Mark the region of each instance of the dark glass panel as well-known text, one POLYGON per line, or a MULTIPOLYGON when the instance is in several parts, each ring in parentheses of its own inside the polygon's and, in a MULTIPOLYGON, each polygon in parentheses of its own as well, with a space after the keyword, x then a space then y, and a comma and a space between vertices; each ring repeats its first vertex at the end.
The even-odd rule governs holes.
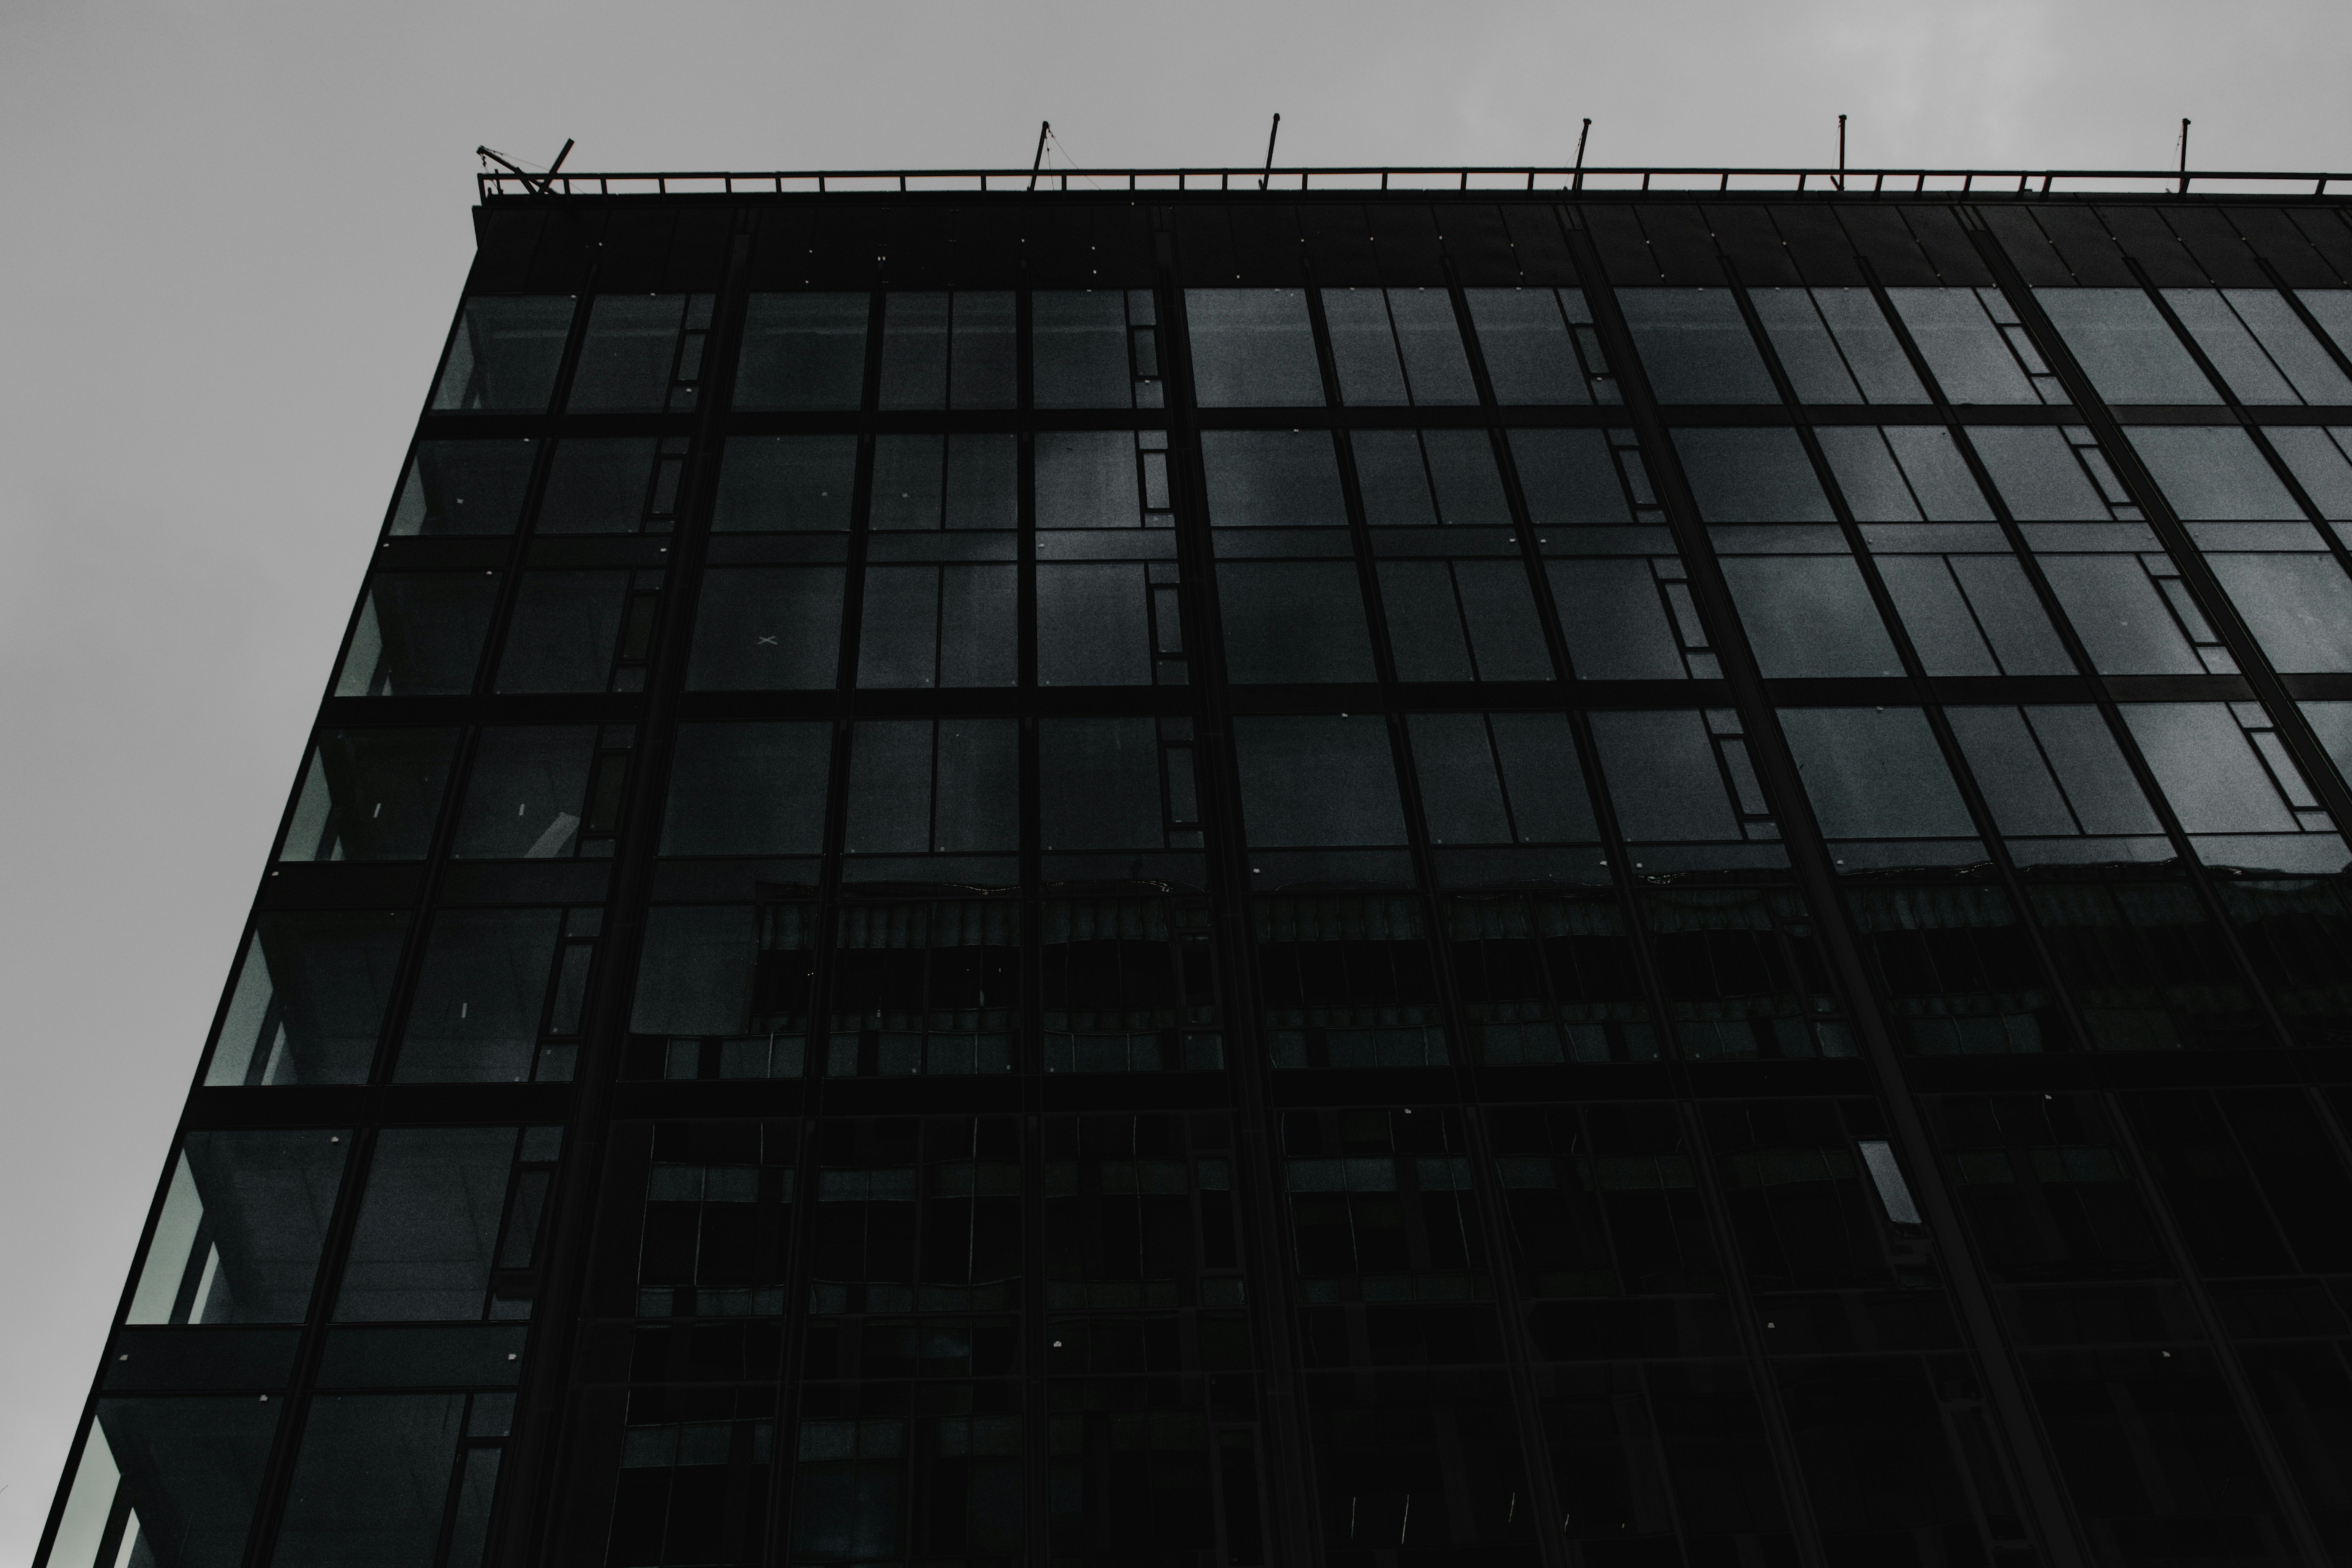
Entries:
POLYGON ((2125 404, 2217 404, 2221 400, 2145 292, 2141 289, 2071 288, 2037 289, 2036 298, 2105 402, 2125 404))
POLYGON ((205 1079, 208 1086, 230 1086, 363 1082, 368 1075, 387 1009, 408 920, 401 911, 275 911, 257 914, 205 1079))
POLYGON ((490 441, 420 440, 404 480, 388 531, 393 536, 491 535, 513 532, 518 524, 537 448, 529 439, 490 441))
POLYGON ((1267 563, 1220 563, 1217 576, 1229 679, 1239 683, 1370 681, 1376 673, 1356 567, 1348 562, 1267 563))
POLYGON ((597 736, 593 726, 498 728, 486 730, 478 742, 451 854, 457 858, 538 858, 567 857, 574 852, 597 736))
POLYGON ((712 521, 713 531, 836 531, 849 529, 858 438, 852 436, 737 436, 728 438, 712 521))
POLYGON ((383 573, 373 576, 333 689, 338 698, 462 694, 471 692, 498 592, 497 574, 486 573, 383 573))
POLYGON ((734 724, 689 724, 679 727, 661 851, 668 855, 813 855, 822 847, 824 799, 832 742, 831 726, 820 721, 780 721, 734 724))
POLYGON ((248 1394, 227 1397, 101 1398, 80 1454, 47 1562, 55 1568, 236 1568, 242 1563, 282 1404, 248 1394))
POLYGON ((187 1134, 135 1281, 124 1321, 133 1325, 299 1322, 306 1317, 349 1146, 349 1133, 307 1131, 198 1131, 187 1134))
POLYGON ((830 689, 835 683, 845 571, 837 565, 800 567, 712 568, 705 573, 698 609, 688 685, 694 689, 830 689))
POLYGON ((336 1321, 479 1321, 484 1315, 495 1246, 509 1201, 509 1176, 519 1138, 513 1127, 391 1128, 379 1132, 334 1310, 336 1321))
POLYGON ((466 300, 431 406, 437 411, 543 412, 548 406, 575 307, 570 297, 510 297, 478 296, 466 300))
POLYGON ((860 293, 754 294, 748 306, 734 402, 741 409, 856 409, 861 402, 871 297, 860 293))
POLYGON ((1202 407, 1323 405, 1325 399, 1304 291, 1297 289, 1194 289, 1185 293, 1197 399, 1202 407))
POLYGON ((430 844, 457 737, 455 730, 349 730, 322 732, 313 752, 279 858, 289 861, 382 860, 423 859, 430 844))
POLYGON ((520 1082, 530 1079, 562 918, 559 909, 443 910, 434 917, 394 1071, 396 1081, 520 1082))

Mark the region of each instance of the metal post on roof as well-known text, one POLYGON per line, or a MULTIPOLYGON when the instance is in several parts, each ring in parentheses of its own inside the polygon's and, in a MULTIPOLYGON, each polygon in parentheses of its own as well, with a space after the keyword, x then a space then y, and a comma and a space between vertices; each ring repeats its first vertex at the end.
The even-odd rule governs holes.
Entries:
POLYGON ((1037 175, 1042 166, 1042 158, 1050 132, 1050 121, 1041 121, 1041 127, 1027 189, 1034 192, 1036 187, 1037 175))
POLYGON ((2180 121, 2180 130, 2179 152, 2179 194, 2185 194, 2189 186, 2189 177, 2186 173, 2187 154, 2190 120, 2185 117, 2180 121))
POLYGON ((478 145, 478 155, 492 160, 511 172, 522 181, 527 190, 535 190, 541 195, 551 195, 551 181, 574 145, 574 140, 568 138, 558 156, 543 176, 535 176, 509 159, 485 145, 478 145))
POLYGON ((1838 189, 1842 191, 1845 188, 1844 176, 1846 163, 1846 136, 1848 115, 1841 112, 1838 117, 1837 166, 1838 174, 1836 184, 1838 189))
POLYGON ((1259 182, 1259 189, 1264 190, 1268 188, 1281 116, 1278 112, 1273 114, 1265 163, 1265 172, 1259 182))
POLYGON ((1574 172, 1571 189, 1581 189, 1582 167, 1586 146, 1592 121, 1591 117, 1583 117, 1576 155, 1574 172))

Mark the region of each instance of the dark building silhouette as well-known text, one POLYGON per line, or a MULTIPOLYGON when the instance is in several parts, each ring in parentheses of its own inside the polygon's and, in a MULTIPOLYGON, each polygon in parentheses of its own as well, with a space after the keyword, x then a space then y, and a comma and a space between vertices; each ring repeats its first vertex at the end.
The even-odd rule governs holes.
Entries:
POLYGON ((2352 717, 2352 226, 2335 195, 1861 189, 1570 190, 1097 178, 1036 194, 751 180, 698 195, 487 184, 473 271, 326 693, 43 1549, 47 1568, 481 1568, 497 1565, 1337 1568, 2341 1563, 2352 1560, 2352 922, 2344 881, 2352 717))

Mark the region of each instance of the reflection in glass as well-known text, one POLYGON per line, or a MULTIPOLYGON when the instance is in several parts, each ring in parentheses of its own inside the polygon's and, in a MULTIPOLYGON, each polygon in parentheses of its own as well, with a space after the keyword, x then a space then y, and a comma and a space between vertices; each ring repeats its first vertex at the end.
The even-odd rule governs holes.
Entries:
POLYGON ((1990 521, 1993 515, 1947 428, 1914 426, 1825 426, 1814 432, 1857 522, 1990 521))
POLYGON ((382 1029, 407 922, 402 911, 273 911, 257 914, 205 1079, 208 1087, 365 1082, 382 1029))
POLYGON ((1780 722, 1817 820, 1840 865, 1954 864, 1984 858, 1972 823, 1922 710, 1913 707, 1780 709, 1780 722))
POLYGON ((373 577, 335 682, 335 697, 376 697, 464 694, 471 691, 497 595, 498 575, 485 573, 379 573, 373 577))
POLYGON ((2265 289, 2204 289, 2174 288, 2162 290, 2164 299, 2240 402, 2247 405, 2352 404, 2352 384, 2278 291, 2265 289))
POLYGON ((1874 561, 1928 676, 2068 674, 2075 668, 2022 567, 1996 532, 1980 551, 1967 553, 1899 552, 1909 541, 1883 542, 1901 531, 1889 529, 1874 543, 1874 561))
POLYGON ((1031 295, 1035 406, 1045 408, 1160 407, 1154 308, 1150 290, 1039 290, 1031 295))
POLYGON ((1832 991, 1810 911, 1800 894, 1786 889, 1676 889, 1644 890, 1635 896, 1642 924, 1648 931, 1678 1053, 1690 1059, 1841 1058, 1856 1054, 1832 991))
POLYGON ((849 902, 836 915, 825 1073, 830 1077, 960 1076, 1011 1072, 1020 1003, 1020 905, 1012 900, 944 900, 929 902, 849 902))
POLYGON ((1673 431, 1674 440, 1702 517, 1709 522, 1830 522, 1835 518, 1797 435, 1789 428, 1708 429, 1685 427, 1673 431))
POLYGON ((1412 714, 1407 721, 1426 828, 1434 845, 1591 844, 1599 834, 1583 784, 1573 732, 1565 713, 1412 714))
POLYGON ((2333 556, 2317 552, 2230 552, 2209 550, 2203 555, 2275 669, 2283 673, 2352 673, 2352 584, 2333 556))
POLYGON ((1252 846, 1298 846, 1402 845, 1407 841, 1387 727, 1376 718, 1324 715, 1278 718, 1244 717, 1234 721, 1246 833, 1252 846))
POLYGON ((848 530, 858 441, 855 436, 736 436, 727 441, 712 522, 713 531, 838 531, 848 530))
POLYGON ((518 523, 537 447, 531 440, 526 438, 491 441, 420 440, 404 478, 388 531, 393 537, 511 534, 518 523))
POLYGON ((1012 564, 926 564, 869 565, 865 572, 857 681, 866 689, 898 688, 1009 687, 1016 683, 1016 567, 1012 564))
POLYGON ((351 730, 322 732, 313 752, 279 859, 291 861, 423 859, 431 838, 457 739, 455 730, 351 730))
POLYGON ((2084 704, 2011 707, 1952 706, 1945 713, 1973 777, 2013 858, 2021 865, 2168 858, 2173 849, 2099 710, 2084 704))
POLYGON ((1892 330, 1866 288, 1752 289, 1748 295, 1800 402, 1810 404, 1925 404, 1928 399, 1892 330))
POLYGON ((1591 716, 1595 747, 1635 870, 1658 874, 1696 869, 1785 867, 1779 832, 1748 755, 1739 719, 1730 710, 1599 711, 1591 716))
POLYGON ((1207 431, 1201 435, 1210 521, 1217 527, 1345 527, 1347 521, 1335 450, 1328 432, 1207 431))
POLYGON ((1477 399, 1448 289, 1442 288, 1324 289, 1321 296, 1344 402, 1352 406, 1475 405, 1477 399))
POLYGON ((1767 678, 1890 677, 1903 674, 1902 666, 1855 562, 1849 554, 1739 554, 1742 529, 1715 531, 1721 565, 1762 674, 1767 678))
MULTIPOLYGON (((800 1077, 814 982, 814 904, 780 900, 757 905, 654 905, 648 912, 629 1026, 638 1036, 719 1037, 718 1077, 800 1077)), ((684 1053, 664 1048, 671 1042, 656 1040, 658 1057, 649 1071, 629 1071, 630 1077, 700 1077, 700 1043, 688 1040, 684 1053)))
POLYGON ((2352 445, 2352 430, 2345 427, 2290 426, 2266 426, 2263 433, 2323 518, 2332 520, 2352 519, 2352 457, 2347 457, 2347 445, 2352 445))
POLYGON ((1951 883, 1912 887, 1853 886, 1845 895, 1866 962, 1890 1001, 1906 1046, 1920 1055, 1986 1055, 2032 1054, 2063 1047, 2068 1033, 2053 984, 2044 976, 2022 921, 2003 891, 1993 886, 1951 883))
POLYGON ((2068 401, 2006 300, 1996 289, 1895 288, 1886 292, 1948 401, 1954 405, 2061 404, 2068 401))
POLYGON ((548 406, 575 307, 572 298, 477 296, 467 299, 453 336, 432 405, 436 411, 544 412, 548 406))
POLYGON ((887 435, 876 438, 870 527, 877 531, 1009 530, 1017 523, 1017 438, 1011 435, 887 435))
POLYGON ((2334 872, 2344 868, 2346 850, 2335 826, 2257 703, 2125 703, 2122 713, 2160 788, 2202 858, 2213 864, 2302 872, 2334 872))
POLYGON ((1464 289, 1498 405, 1502 405, 1614 404, 1622 401, 1614 378, 1609 373, 1582 289, 1472 288, 1464 289))
POLYGON ((2243 429, 2232 426, 2134 426, 2126 435, 2178 513, 2184 520, 2302 520, 2303 512, 2243 429))
POLYGON ((953 293, 894 291, 886 294, 879 405, 885 409, 1004 408, 1013 405, 1015 360, 1014 299, 1010 291, 957 291, 953 293))
MULTIPOLYGON (((1419 901, 1410 897, 1334 892, 1324 895, 1255 899, 1252 904, 1269 1054, 1276 1069, 1444 1066, 1451 1059, 1439 1005, 1433 951, 1419 901)), ((1302 1163, 1292 1163, 1293 1183, 1302 1163)))
POLYGON ((597 734, 593 726, 562 727, 500 727, 485 730, 478 747, 452 852, 458 858, 565 858, 574 853, 597 734))
POLYGON ((1507 526, 1511 520, 1488 436, 1477 430, 1434 430, 1427 431, 1359 431, 1350 437, 1368 523, 1373 526, 1402 525, 1507 526))
POLYGON ((189 1132, 178 1158, 135 1282, 124 1321, 131 1325, 299 1322, 306 1316, 350 1142, 348 1131, 252 1130, 189 1132))

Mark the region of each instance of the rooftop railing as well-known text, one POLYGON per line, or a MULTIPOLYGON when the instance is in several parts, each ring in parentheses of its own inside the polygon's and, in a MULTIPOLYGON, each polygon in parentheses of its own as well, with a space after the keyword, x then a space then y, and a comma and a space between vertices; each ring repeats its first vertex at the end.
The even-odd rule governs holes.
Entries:
POLYGON ((782 195, 908 193, 1034 194, 1134 192, 1571 191, 1602 194, 1638 192, 1723 192, 1782 195, 1925 194, 1996 195, 2123 194, 2326 195, 2332 184, 2352 183, 2352 173, 2221 171, 1628 167, 1366 167, 1097 170, 948 169, 887 171, 677 172, 539 174, 492 169, 478 175, 483 200, 567 195, 782 195))

